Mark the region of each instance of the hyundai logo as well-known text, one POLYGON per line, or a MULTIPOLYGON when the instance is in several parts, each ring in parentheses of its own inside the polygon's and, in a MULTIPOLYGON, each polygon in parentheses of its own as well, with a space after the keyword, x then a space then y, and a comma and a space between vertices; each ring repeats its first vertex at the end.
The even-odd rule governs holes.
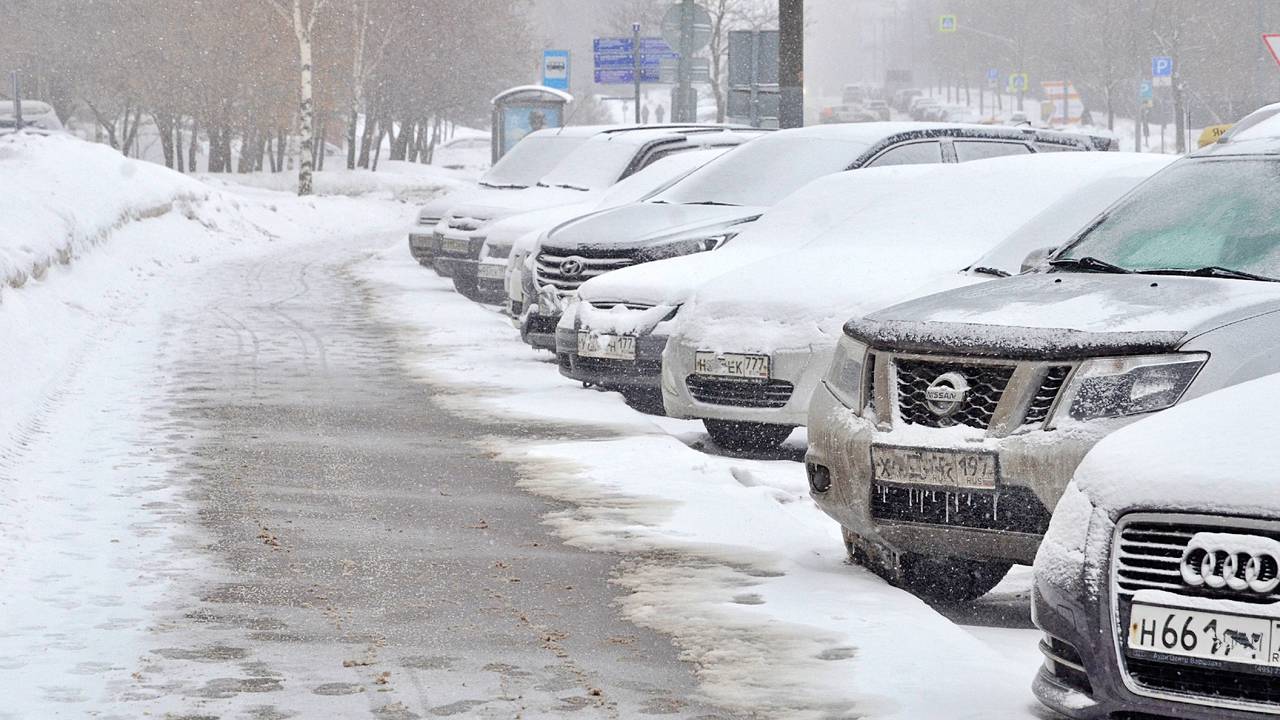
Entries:
POLYGON ((926 405, 931 412, 940 417, 947 417, 958 411, 963 404, 970 388, 964 376, 956 372, 948 372, 935 379, 924 392, 926 405))
POLYGON ((576 256, 564 259, 560 264, 559 269, 561 275, 566 278, 573 278, 582 275, 585 269, 585 263, 583 259, 576 256))
POLYGON ((1180 573, 1184 582, 1191 587, 1226 588, 1237 591, 1247 590, 1261 594, 1269 594, 1280 585, 1280 542, 1264 537, 1203 532, 1194 535, 1184 551, 1180 563, 1180 573))

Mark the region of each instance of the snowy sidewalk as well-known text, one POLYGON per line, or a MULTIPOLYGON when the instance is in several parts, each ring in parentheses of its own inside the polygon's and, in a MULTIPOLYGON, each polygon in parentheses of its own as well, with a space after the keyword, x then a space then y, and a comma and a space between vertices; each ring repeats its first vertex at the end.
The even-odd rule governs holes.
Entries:
POLYGON ((527 423, 580 423, 587 434, 618 433, 581 441, 510 443, 479 440, 478 444, 524 466, 524 488, 570 503, 577 509, 549 516, 546 521, 573 545, 629 555, 617 582, 629 591, 621 606, 626 618, 669 634, 699 668, 702 692, 715 703, 777 717, 860 717, 922 719, 1045 717, 1029 690, 1040 659, 1027 614, 1028 577, 1024 568, 972 608, 954 611, 955 623, 915 598, 846 563, 839 530, 810 500, 801 462, 730 458, 701 451, 708 441, 699 424, 641 415, 625 406, 617 394, 587 391, 559 375, 550 355, 524 347, 506 319, 449 291, 448 282, 415 265, 399 247, 387 250, 363 270, 380 297, 386 318, 397 325, 417 354, 406 361, 411 372, 437 388, 460 414, 480 413, 527 423))

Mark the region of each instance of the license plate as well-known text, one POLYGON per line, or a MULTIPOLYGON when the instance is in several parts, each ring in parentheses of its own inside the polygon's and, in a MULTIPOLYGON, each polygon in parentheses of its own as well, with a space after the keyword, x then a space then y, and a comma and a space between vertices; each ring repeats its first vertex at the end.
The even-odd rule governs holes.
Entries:
POLYGON ((695 374, 711 376, 764 380, 770 379, 770 357, 766 355, 756 355, 729 353, 718 353, 706 351, 695 352, 694 370, 695 374))
POLYGON ((503 279, 505 276, 505 266, 489 264, 480 264, 478 267, 478 277, 485 279, 503 279))
POLYGON ((872 446, 871 453, 874 480, 883 482, 977 489, 995 489, 997 482, 997 459, 994 453, 971 451, 947 451, 881 446, 872 446))
POLYGON ((451 238, 445 237, 442 242, 442 252, 458 254, 468 254, 470 249, 470 241, 466 239, 451 238))
POLYGON ((1274 667, 1280 667, 1280 620, 1134 603, 1132 607, 1126 645, 1130 651, 1176 657, 1274 667))
POLYGON ((578 332, 578 355, 584 357, 605 359, 628 360, 634 360, 636 356, 636 336, 600 334, 584 332, 578 332))

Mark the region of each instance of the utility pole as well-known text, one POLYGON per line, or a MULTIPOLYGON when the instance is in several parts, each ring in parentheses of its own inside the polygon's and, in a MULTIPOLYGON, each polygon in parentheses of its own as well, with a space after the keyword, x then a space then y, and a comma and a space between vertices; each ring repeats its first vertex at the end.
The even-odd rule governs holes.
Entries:
POLYGON ((779 124, 781 128, 795 128, 804 126, 803 68, 804 52, 804 31, 803 0, 778 0, 779 36, 779 81, 780 95, 779 124))
POLYGON ((633 42, 633 54, 632 58, 633 64, 634 108, 634 124, 641 124, 641 87, 642 75, 640 22, 633 22, 632 26, 633 42))
POLYGON ((18 71, 15 70, 11 72, 11 82, 15 116, 15 130, 19 131, 23 128, 22 101, 20 81, 18 71))
POLYGON ((687 123, 696 122, 696 101, 692 102, 690 97, 692 90, 691 78, 692 70, 693 38, 693 27, 695 16, 694 0, 682 0, 680 14, 679 57, 677 67, 677 97, 673 107, 673 121, 687 123))

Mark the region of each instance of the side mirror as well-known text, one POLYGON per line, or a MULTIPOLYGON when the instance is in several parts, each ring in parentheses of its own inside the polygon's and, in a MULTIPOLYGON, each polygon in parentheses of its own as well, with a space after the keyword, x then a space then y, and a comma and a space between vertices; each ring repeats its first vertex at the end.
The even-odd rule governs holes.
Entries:
POLYGON ((1057 249, 1056 247, 1043 247, 1031 251, 1025 258, 1022 263, 1020 272, 1025 273, 1041 266, 1057 249))

